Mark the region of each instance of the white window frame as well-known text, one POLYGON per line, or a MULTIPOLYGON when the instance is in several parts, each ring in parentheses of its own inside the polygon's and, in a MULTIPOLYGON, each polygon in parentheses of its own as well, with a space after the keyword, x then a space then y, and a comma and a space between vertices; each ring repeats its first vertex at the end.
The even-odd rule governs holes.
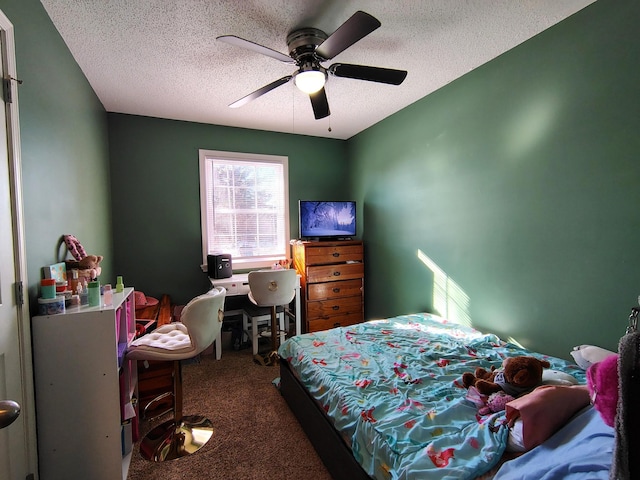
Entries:
POLYGON ((228 254, 232 252, 222 251, 210 243, 214 240, 209 238, 209 220, 214 198, 211 171, 216 160, 237 162, 258 163, 274 163, 282 165, 284 205, 281 234, 282 238, 281 251, 273 255, 253 257, 238 258, 232 254, 232 264, 233 270, 244 270, 270 267, 279 260, 289 258, 290 233, 288 175, 288 157, 283 156, 220 151, 199 149, 199 158, 200 191, 201 209, 201 227, 203 262, 202 267, 203 271, 207 271, 207 255, 213 253, 223 253, 228 254))

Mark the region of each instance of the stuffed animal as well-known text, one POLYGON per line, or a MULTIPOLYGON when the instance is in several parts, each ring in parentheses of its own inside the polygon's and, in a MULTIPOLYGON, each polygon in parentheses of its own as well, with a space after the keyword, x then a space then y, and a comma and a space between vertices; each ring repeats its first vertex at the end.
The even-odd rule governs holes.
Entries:
POLYGON ((100 263, 104 257, 100 255, 87 255, 80 260, 67 260, 65 261, 67 272, 76 268, 79 272, 79 276, 92 280, 98 277, 101 272, 100 263))
POLYGON ((615 427, 615 420, 617 412, 619 390, 618 379, 619 381, 618 368, 618 354, 613 354, 608 356, 603 360, 592 365, 587 371, 587 383, 591 398, 592 403, 603 419, 608 426, 615 427))
POLYGON ((100 263, 104 257, 100 255, 88 255, 80 242, 74 235, 68 234, 64 234, 62 238, 66 246, 69 253, 73 256, 74 260, 65 260, 66 268, 67 272, 74 269, 78 270, 79 276, 87 280, 94 280, 100 275, 101 271, 100 263))
POLYGON ((502 366, 499 370, 494 367, 489 371, 481 367, 476 368, 475 374, 468 372, 464 373, 462 378, 465 389, 474 385, 480 394, 487 395, 502 391, 514 397, 517 397, 531 390, 541 384, 543 368, 550 368, 550 363, 545 360, 540 360, 534 357, 526 356, 517 356, 504 359, 502 366))
POLYGON ((479 408, 478 413, 481 415, 485 415, 502 411, 506 409, 506 404, 516 398, 508 394, 503 391, 499 391, 492 394, 487 398, 485 406, 479 408))
POLYGON ((574 347, 570 353, 579 367, 586 371, 593 365, 616 353, 594 345, 580 345, 574 347))

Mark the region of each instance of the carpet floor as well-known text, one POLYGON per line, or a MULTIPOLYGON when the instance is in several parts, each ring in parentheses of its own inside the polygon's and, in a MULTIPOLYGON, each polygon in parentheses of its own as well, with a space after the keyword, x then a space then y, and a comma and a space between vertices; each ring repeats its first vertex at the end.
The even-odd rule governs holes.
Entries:
MULTIPOLYGON (((202 415, 210 419, 214 426, 214 434, 211 440, 195 454, 167 462, 156 463, 145 460, 139 455, 139 443, 135 444, 127 480, 221 479, 264 480, 331 480, 331 477, 284 400, 272 382, 279 374, 279 368, 260 366, 254 363, 250 349, 235 351, 224 351, 221 360, 216 361, 213 355, 202 356, 199 362, 183 366, 183 415, 202 415)), ((158 423, 171 418, 169 414, 152 423, 142 421, 140 431, 143 435, 158 423)))

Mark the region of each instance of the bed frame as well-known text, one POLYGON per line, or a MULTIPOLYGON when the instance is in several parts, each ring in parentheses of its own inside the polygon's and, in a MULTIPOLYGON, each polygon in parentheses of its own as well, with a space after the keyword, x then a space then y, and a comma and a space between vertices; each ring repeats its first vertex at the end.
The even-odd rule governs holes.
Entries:
POLYGON ((289 407, 296 417, 313 446, 334 480, 371 480, 354 457, 350 448, 334 428, 323 411, 299 381, 292 371, 290 366, 286 360, 280 358, 280 372, 281 378, 280 391, 289 407))

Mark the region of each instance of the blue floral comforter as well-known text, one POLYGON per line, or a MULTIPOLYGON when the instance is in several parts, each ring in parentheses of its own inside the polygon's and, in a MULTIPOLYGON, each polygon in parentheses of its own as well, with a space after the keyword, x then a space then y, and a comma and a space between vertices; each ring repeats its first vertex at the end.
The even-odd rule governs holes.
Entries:
POLYGON ((355 457, 369 475, 377 479, 472 479, 491 469, 499 460, 505 449, 508 433, 503 412, 480 416, 475 405, 467 399, 461 378, 464 372, 473 372, 477 366, 499 367, 506 356, 533 355, 550 361, 552 369, 571 373, 580 381, 584 381, 584 372, 563 360, 533 353, 501 340, 497 336, 452 323, 431 314, 413 314, 296 336, 287 340, 279 349, 280 356, 286 358, 302 383, 319 403, 352 450, 355 457))

